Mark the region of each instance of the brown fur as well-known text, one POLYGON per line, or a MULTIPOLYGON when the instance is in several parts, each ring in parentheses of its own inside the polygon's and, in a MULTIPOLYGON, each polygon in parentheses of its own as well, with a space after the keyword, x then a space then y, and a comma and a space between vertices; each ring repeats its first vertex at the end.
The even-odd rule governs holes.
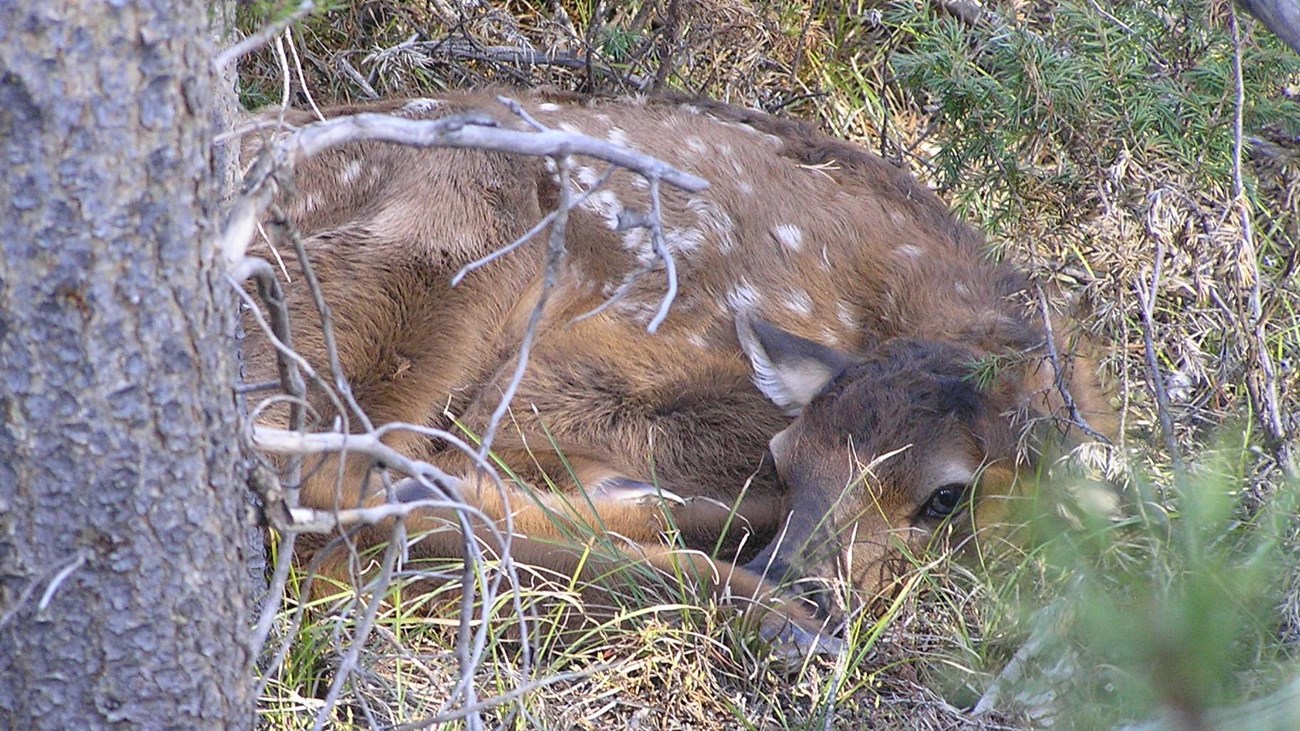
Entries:
MULTIPOLYGON (((682 291, 658 335, 645 330, 666 288, 662 267, 639 281, 622 301, 598 316, 574 322, 617 288, 649 249, 646 230, 614 231, 618 209, 649 210, 645 182, 625 170, 570 217, 564 275, 548 304, 528 369, 495 447, 505 462, 534 487, 551 480, 580 507, 588 490, 601 527, 644 547, 650 563, 667 569, 673 554, 658 547, 666 524, 678 525, 688 546, 711 550, 744 488, 731 546, 747 531, 754 573, 773 566, 796 577, 845 575, 866 593, 883 588, 890 536, 915 547, 928 541, 940 524, 923 510, 937 486, 965 469, 977 504, 1006 491, 1038 454, 1018 447, 1030 417, 1057 414, 1061 403, 1051 366, 1043 362, 1043 327, 1022 305, 1025 281, 1014 269, 985 258, 982 239, 913 178, 860 148, 823 137, 810 127, 713 102, 590 100, 531 93, 521 103, 543 124, 622 142, 710 180, 710 189, 691 195, 664 185, 665 230, 678 267, 682 291), (782 373, 824 388, 796 420, 757 389, 750 360, 767 348, 794 365, 782 373), (690 500, 666 517, 659 506, 603 498, 600 487, 620 478, 654 483, 690 500), (1008 359, 991 384, 973 384, 971 363, 991 355, 1008 359), (779 335, 742 346, 736 319, 770 323, 779 335), (777 469, 764 458, 770 438, 777 469)), ((545 236, 450 285, 459 267, 513 241, 558 200, 556 179, 542 160, 473 151, 423 150, 379 143, 351 144, 302 163, 281 202, 305 243, 333 314, 342 363, 357 399, 376 424, 397 420, 449 430, 448 414, 480 434, 511 375, 524 327, 540 292, 545 236)), ((515 557, 561 570, 575 568, 573 549, 549 543, 559 531, 538 500, 563 511, 555 497, 526 496, 522 489, 509 501, 521 542, 515 557)), ((464 494, 496 518, 507 509, 465 456, 444 444, 403 431, 390 444, 462 478, 464 494)), ((336 462, 314 470, 303 484, 302 502, 310 506, 355 505, 380 498, 360 494, 369 463, 350 457, 339 480, 336 462)), ((328 116, 374 110, 427 119, 473 108, 518 129, 524 126, 485 94, 454 94, 434 105, 387 102, 328 110, 328 116)), ((320 373, 328 373, 317 316, 300 276, 287 283, 297 348, 320 373)), ((1065 379, 1085 413, 1099 421, 1108 413, 1087 368, 1073 368, 1065 379)), ((252 381, 273 374, 273 352, 251 326, 247 349, 252 381)), ((743 569, 706 562, 704 573, 742 577, 742 591, 770 594, 770 587, 743 569)), ((418 544, 426 555, 458 555, 459 533, 418 544)), ((605 170, 605 164, 578 158, 574 175, 584 189, 605 170)), ((319 387, 309 398, 323 425, 338 416, 319 387)), ((445 528, 444 515, 412 519, 411 529, 445 528)), ((387 539, 382 525, 362 535, 362 543, 387 539)), ((244 146, 250 156, 261 142, 251 135, 244 146)), ((291 113, 291 123, 309 123, 308 114, 291 113)), ((293 273, 293 252, 279 251, 293 273)))

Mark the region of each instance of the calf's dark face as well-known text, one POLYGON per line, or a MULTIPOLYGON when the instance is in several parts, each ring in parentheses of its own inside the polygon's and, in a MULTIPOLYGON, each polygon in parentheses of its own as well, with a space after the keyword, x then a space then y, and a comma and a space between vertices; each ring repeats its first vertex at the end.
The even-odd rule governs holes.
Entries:
POLYGON ((806 584, 821 579, 845 580, 868 596, 886 592, 906 553, 920 551, 940 536, 960 539, 969 536, 976 522, 974 512, 993 496, 1009 494, 1015 483, 1017 435, 1008 414, 1016 405, 1006 388, 982 388, 973 375, 977 354, 955 344, 911 339, 888 340, 865 356, 853 358, 801 339, 752 318, 737 324, 741 342, 754 365, 756 383, 773 401, 797 416, 789 427, 771 439, 770 450, 790 499, 791 513, 783 533, 749 565, 755 570, 806 584))

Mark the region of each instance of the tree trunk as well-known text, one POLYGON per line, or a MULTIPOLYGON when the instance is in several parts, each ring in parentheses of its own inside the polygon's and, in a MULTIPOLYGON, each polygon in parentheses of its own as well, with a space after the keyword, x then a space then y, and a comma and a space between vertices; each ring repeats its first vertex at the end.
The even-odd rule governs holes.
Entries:
POLYGON ((1294 0, 1239 0, 1240 4, 1250 13, 1258 18, 1274 33, 1295 52, 1300 54, 1300 5, 1294 0))
POLYGON ((246 643, 248 583, 243 573, 244 481, 232 392, 234 299, 210 244, 218 189, 211 167, 213 77, 205 7, 197 2, 0 1, 0 390, 0 727, 17 729, 168 728, 250 728, 254 719, 246 643))

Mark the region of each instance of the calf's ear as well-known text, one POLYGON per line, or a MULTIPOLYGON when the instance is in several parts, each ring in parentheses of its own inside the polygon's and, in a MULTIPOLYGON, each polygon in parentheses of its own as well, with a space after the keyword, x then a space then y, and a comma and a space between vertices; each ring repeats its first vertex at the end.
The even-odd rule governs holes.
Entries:
POLYGON ((848 355, 823 345, 787 332, 749 313, 739 313, 736 318, 736 328, 740 344, 750 361, 754 372, 753 379, 758 388, 775 404, 791 416, 797 415, 831 380, 854 362, 848 355))

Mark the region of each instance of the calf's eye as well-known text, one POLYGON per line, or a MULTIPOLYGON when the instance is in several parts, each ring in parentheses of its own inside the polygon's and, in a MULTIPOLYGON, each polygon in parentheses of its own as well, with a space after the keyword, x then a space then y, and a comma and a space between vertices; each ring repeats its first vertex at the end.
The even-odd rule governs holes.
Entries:
POLYGON ((933 519, 943 519, 953 514, 962 504, 966 491, 966 485, 962 483, 949 483, 938 488, 933 491, 924 506, 923 510, 924 516, 933 519))

